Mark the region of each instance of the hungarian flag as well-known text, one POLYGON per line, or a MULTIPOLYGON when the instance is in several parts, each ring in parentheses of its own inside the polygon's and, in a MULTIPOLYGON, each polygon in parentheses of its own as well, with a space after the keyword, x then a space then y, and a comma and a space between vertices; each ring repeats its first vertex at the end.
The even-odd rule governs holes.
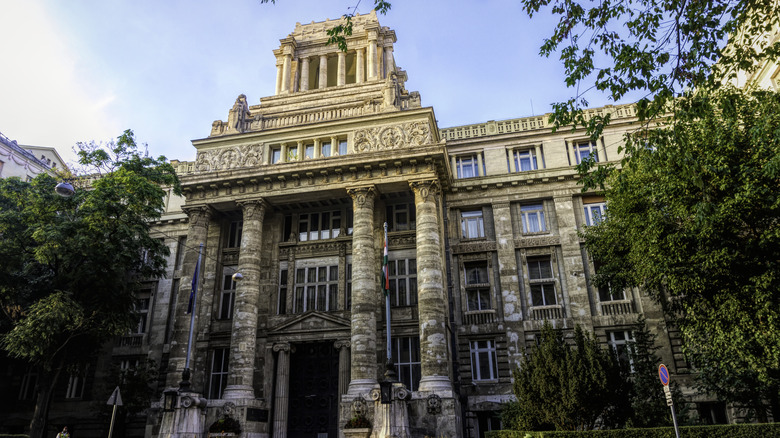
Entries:
POLYGON ((196 297, 198 281, 199 270, 200 256, 197 262, 196 261, 196 266, 193 275, 191 293, 189 299, 188 307, 186 314, 192 313, 194 304, 196 297))
POLYGON ((385 230, 384 253, 383 257, 382 280, 383 290, 386 297, 388 296, 390 287, 389 284, 389 272, 388 257, 387 234, 386 227, 385 230))

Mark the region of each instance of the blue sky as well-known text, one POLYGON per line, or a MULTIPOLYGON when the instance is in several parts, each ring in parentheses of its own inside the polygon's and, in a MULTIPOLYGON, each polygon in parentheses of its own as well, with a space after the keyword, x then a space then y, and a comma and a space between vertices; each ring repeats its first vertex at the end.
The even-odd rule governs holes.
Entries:
MULTIPOLYGON (((72 146, 78 141, 109 140, 128 128, 135 130, 137 140, 148 144, 150 154, 191 161, 196 157, 189 140, 207 137, 213 120, 225 119, 238 94, 246 94, 251 105, 274 92, 276 69, 272 50, 279 48, 279 40, 293 31, 296 22, 304 23, 339 18, 356 0, 278 0, 276 4, 261 4, 259 0, 206 1, 202 0, 0 0, 0 15, 4 17, 4 34, 0 41, 0 132, 22 144, 54 146, 70 161, 72 146)), ((437 0, 392 0, 392 9, 379 23, 395 30, 398 38, 394 52, 397 65, 408 71, 407 89, 420 92, 423 106, 433 106, 440 128, 547 113, 551 103, 567 99, 574 91, 563 84, 563 69, 557 58, 542 58, 537 50, 556 22, 549 16, 526 17, 518 0, 453 1, 437 0)), ((588 96, 592 106, 611 103, 604 96, 588 96)), ((369 13, 372 0, 361 0, 359 12, 369 13)))

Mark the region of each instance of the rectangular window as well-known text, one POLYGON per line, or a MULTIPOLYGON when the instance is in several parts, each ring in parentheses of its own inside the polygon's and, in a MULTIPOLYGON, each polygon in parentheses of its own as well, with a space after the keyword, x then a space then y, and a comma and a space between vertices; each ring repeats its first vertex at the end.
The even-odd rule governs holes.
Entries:
POLYGON ((535 204, 533 205, 524 205, 520 207, 523 230, 524 233, 538 233, 547 231, 544 212, 543 204, 535 204))
POLYGON ((69 375, 68 383, 67 385, 65 397, 67 399, 79 399, 83 397, 85 383, 86 377, 86 370, 74 373, 69 375))
POLYGON ((225 273, 223 276, 222 289, 219 306, 219 319, 232 319, 235 299, 236 282, 232 278, 232 272, 236 271, 236 267, 226 267, 225 271, 230 271, 231 273, 225 273))
POLYGON ((137 294, 136 300, 134 307, 138 315, 138 323, 133 333, 138 334, 146 333, 148 326, 148 315, 151 301, 152 289, 142 289, 137 294))
POLYGON ((314 158, 314 145, 312 144, 306 144, 304 150, 304 155, 305 159, 310 159, 314 158))
POLYGON ((321 157, 330 157, 331 155, 331 143, 329 142, 323 142, 321 145, 321 157))
POLYGON ((347 140, 339 140, 338 149, 338 154, 341 155, 345 155, 348 153, 347 144, 347 140))
POLYGON ((23 375, 18 396, 18 400, 27 401, 31 401, 35 399, 36 395, 35 389, 38 381, 38 372, 28 369, 26 373, 23 375))
POLYGON ((573 148, 576 161, 577 165, 578 164, 592 156, 593 161, 599 162, 597 148, 595 143, 590 141, 585 141, 583 142, 578 142, 573 144, 573 148))
POLYGON ((471 366, 472 372, 472 379, 476 381, 494 380, 498 379, 497 364, 497 357, 495 343, 491 340, 480 340, 476 341, 470 341, 471 366))
POLYGON ((296 146, 289 146, 287 150, 287 160, 288 162, 293 161, 298 161, 299 157, 298 151, 298 147, 296 146))
POLYGON ((277 314, 281 315, 286 313, 287 290, 288 286, 288 270, 286 268, 280 269, 279 289, 277 314))
POLYGON ((229 348, 218 348, 213 350, 212 357, 211 370, 209 388, 209 399, 221 399, 225 388, 227 384, 229 359, 229 348))
POLYGON ((487 261, 481 261, 479 262, 470 262, 464 264, 464 272, 467 300, 467 310, 471 311, 486 310, 491 309, 490 289, 487 261))
MULTIPOLYGON (((476 154, 469 155, 463 155, 455 158, 456 170, 457 179, 477 177, 480 176, 479 161, 476 154)), ((481 169, 483 175, 485 169, 481 169)))
POLYGON ((390 297, 391 307, 410 306, 417 304, 417 276, 416 259, 412 259, 388 260, 389 272, 390 297))
POLYGON ((393 352, 394 363, 399 381, 405 384, 410 391, 414 391, 418 390, 421 373, 420 350, 420 342, 419 337, 402 337, 393 339, 393 352))
POLYGON ((170 300, 168 312, 168 316, 166 325, 165 338, 165 342, 166 344, 170 342, 173 332, 174 315, 175 315, 179 289, 180 283, 180 279, 173 279, 170 295, 170 300))
POLYGON ((625 370, 629 370, 634 373, 632 353, 634 340, 632 332, 627 330, 625 331, 613 331, 607 332, 608 342, 620 364, 625 370))
POLYGON ((396 204, 388 205, 386 209, 386 215, 389 231, 406 231, 416 229, 416 210, 414 204, 410 203, 402 203, 396 204))
POLYGON ((341 211, 336 211, 316 213, 300 214, 298 218, 298 237, 299 241, 305 241, 327 239, 339 237, 342 223, 341 220, 341 211))
POLYGON ((271 149, 271 164, 275 164, 280 162, 281 160, 281 147, 274 147, 272 148, 271 149))
POLYGON ((602 219, 606 211, 606 204, 603 202, 599 202, 597 203, 588 203, 584 204, 584 212, 585 222, 587 226, 597 225, 602 219))
POLYGON ((243 221, 234 221, 230 223, 227 240, 225 247, 228 248, 239 248, 241 243, 243 225, 243 221))
POLYGON ((534 149, 526 149, 522 150, 512 150, 512 158, 514 162, 514 168, 518 172, 534 170, 538 169, 536 153, 534 149))
POLYGON ((337 306, 336 298, 338 291, 338 266, 312 266, 314 267, 296 268, 295 295, 295 306, 294 313, 300 313, 316 310, 323 311, 335 311, 337 306))
POLYGON ((532 303, 533 306, 544 306, 557 304, 557 300, 556 295, 551 261, 549 257, 529 259, 527 262, 530 285, 531 289, 532 303))
POLYGON ((482 210, 475 210, 471 211, 461 211, 461 224, 462 238, 467 239, 484 238, 485 235, 482 210))

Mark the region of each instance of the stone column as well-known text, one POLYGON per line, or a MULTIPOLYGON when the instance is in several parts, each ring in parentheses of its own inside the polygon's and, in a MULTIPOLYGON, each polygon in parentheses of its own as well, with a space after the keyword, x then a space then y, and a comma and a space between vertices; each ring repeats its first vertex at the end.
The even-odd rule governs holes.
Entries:
POLYGON ((277 65, 276 63, 277 71, 275 89, 275 95, 279 95, 281 91, 282 77, 282 65, 277 59, 277 65))
POLYGON ((351 362, 351 380, 348 392, 351 397, 367 393, 377 384, 377 360, 376 351, 377 313, 379 306, 379 293, 377 289, 378 260, 374 240, 374 204, 376 192, 373 186, 347 189, 353 200, 354 222, 353 226, 352 277, 351 342, 352 347, 351 362))
POLYGON ((328 59, 327 55, 320 55, 319 62, 319 84, 318 89, 322 89, 327 87, 327 59, 328 59))
MULTIPOLYGON (((183 207, 189 218, 187 238, 183 263, 183 272, 190 274, 181 278, 176 305, 173 332, 170 343, 170 355, 166 385, 170 387, 177 387, 181 379, 181 374, 185 366, 190 323, 190 316, 186 312, 192 287, 192 278, 198 258, 199 244, 206 243, 209 220, 211 216, 211 210, 207 205, 198 207, 183 207)), ((198 322, 196 313, 196 328, 198 322)))
POLYGON ((286 438, 288 416, 289 404, 289 376, 290 360, 289 356, 291 349, 290 343, 281 343, 273 345, 273 351, 278 352, 277 363, 277 368, 276 385, 274 399, 274 413, 273 438, 286 438))
POLYGON ((301 68, 300 91, 309 91, 309 59, 310 58, 306 57, 301 60, 301 68))
POLYGON ((245 278, 236 285, 234 313, 232 323, 231 343, 228 380, 223 399, 254 399, 253 378, 255 366, 255 355, 260 276, 260 261, 263 218, 267 205, 263 199, 256 200, 244 201, 239 203, 243 211, 243 227, 238 268, 245 278))
POLYGON ((393 53, 393 46, 389 46, 384 48, 385 63, 386 71, 386 75, 395 70, 394 58, 393 53))
POLYGON ((420 391, 431 391, 444 395, 450 395, 452 391, 452 384, 450 380, 449 357, 446 322, 448 302, 445 294, 441 247, 441 231, 439 227, 438 207, 435 199, 439 192, 437 180, 425 180, 409 182, 414 193, 417 222, 416 230, 417 252, 418 305, 419 313, 421 362, 421 372, 420 391))
POLYGON ((290 81, 291 71, 291 54, 285 54, 284 57, 282 71, 282 75, 281 94, 290 93, 290 85, 291 79, 290 81))
POLYGON ((356 83, 363 83, 365 80, 365 48, 358 48, 356 52, 356 83))
POLYGON ((369 37, 367 49, 367 76, 369 81, 377 79, 377 51, 376 53, 377 45, 376 34, 372 32, 369 32, 369 37))
POLYGON ((345 85, 346 81, 346 53, 339 51, 338 54, 338 66, 337 85, 345 85))
POLYGON ((339 340, 334 343, 334 347, 339 351, 339 362, 338 393, 339 397, 347 393, 350 380, 350 346, 351 344, 349 340, 339 340))

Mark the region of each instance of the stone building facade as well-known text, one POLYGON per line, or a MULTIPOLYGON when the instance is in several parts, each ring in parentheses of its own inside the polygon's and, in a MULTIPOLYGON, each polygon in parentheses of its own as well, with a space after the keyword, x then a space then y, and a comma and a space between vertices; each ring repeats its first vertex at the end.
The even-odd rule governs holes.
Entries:
MULTIPOLYGON (((480 437, 499 426, 498 409, 512 397, 510 374, 546 320, 567 330, 581 324, 618 353, 632 340, 631 326, 642 313, 659 337, 662 358, 674 375, 687 373, 686 364, 658 306, 637 290, 599 291, 591 282, 595 266, 582 245, 577 231, 599 220, 606 203, 597 193, 582 193, 575 166, 589 155, 599 161, 618 161, 623 134, 637 125, 633 105, 598 107, 592 113, 612 113, 612 123, 595 143, 583 131, 551 130, 545 115, 440 129, 431 107, 422 107, 419 93, 405 90, 406 72, 394 64, 395 31, 380 25, 374 13, 356 17, 346 53, 326 43, 332 22, 298 24, 276 51, 276 93, 251 106, 241 94, 224 120, 213 122, 210 137, 193 141, 197 154, 194 162, 174 162, 182 181, 185 198, 168 197, 168 212, 153 229, 172 249, 167 277, 150 280, 139 296, 141 318, 137 330, 110 347, 112 362, 126 368, 148 358, 161 366, 158 394, 178 386, 186 359, 190 317, 186 314, 199 247, 203 244, 190 369, 192 387, 206 399, 205 425, 227 414, 239 420, 245 437, 339 437, 356 400, 365 399, 370 419, 376 418, 378 391, 386 359, 385 300, 380 283, 386 222, 388 234, 392 362, 405 390, 410 436, 480 437), (243 281, 232 280, 235 272, 243 274, 243 281)), ((161 436, 162 411, 159 399, 127 435, 161 436)))

